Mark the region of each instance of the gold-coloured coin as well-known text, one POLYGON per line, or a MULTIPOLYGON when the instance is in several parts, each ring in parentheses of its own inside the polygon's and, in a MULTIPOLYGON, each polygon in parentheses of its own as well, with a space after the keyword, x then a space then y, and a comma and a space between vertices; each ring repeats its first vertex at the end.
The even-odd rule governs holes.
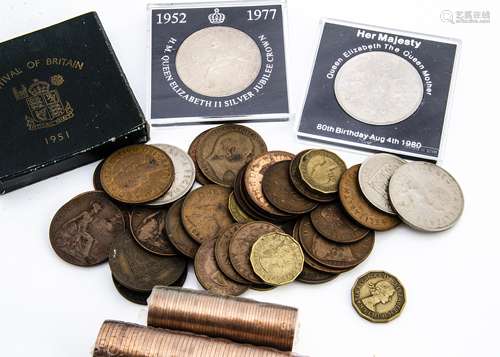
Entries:
POLYGON ((283 285, 294 281, 302 271, 304 262, 304 255, 299 243, 288 234, 277 232, 273 232, 262 235, 255 243, 252 247, 250 259, 254 272, 266 283, 272 285, 283 285))
POLYGON ((234 196, 234 192, 231 192, 230 197, 229 195, 228 207, 231 214, 235 221, 239 223, 247 223, 253 221, 253 219, 246 214, 241 208, 236 201, 234 196))
POLYGON ((323 149, 313 149, 304 154, 300 160, 299 169, 302 179, 312 190, 323 193, 328 194, 337 192, 340 178, 346 170, 346 165, 342 159, 334 153, 323 149))
POLYGON ((358 278, 352 289, 351 295, 352 299, 352 303, 358 314, 369 321, 378 323, 387 322, 392 320, 399 316, 405 304, 406 300, 405 291, 403 286, 395 276, 383 271, 371 271, 358 278))

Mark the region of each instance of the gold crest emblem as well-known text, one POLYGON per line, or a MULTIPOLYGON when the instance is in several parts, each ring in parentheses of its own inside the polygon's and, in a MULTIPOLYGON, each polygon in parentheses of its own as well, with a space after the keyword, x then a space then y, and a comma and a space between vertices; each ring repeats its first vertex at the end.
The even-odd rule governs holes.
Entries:
POLYGON ((64 82, 63 76, 59 75, 55 75, 51 77, 50 82, 41 81, 34 79, 32 84, 28 88, 23 84, 20 89, 13 88, 13 94, 17 102, 24 99, 30 113, 25 116, 27 126, 30 131, 53 127, 74 117, 74 111, 69 102, 63 102, 57 88, 51 88, 51 84, 54 87, 60 87, 64 82))

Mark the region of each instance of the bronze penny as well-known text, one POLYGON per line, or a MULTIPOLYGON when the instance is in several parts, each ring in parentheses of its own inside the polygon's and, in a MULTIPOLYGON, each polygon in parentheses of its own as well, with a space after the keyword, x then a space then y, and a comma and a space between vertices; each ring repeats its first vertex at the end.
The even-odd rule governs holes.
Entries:
POLYGON ((262 285, 264 284, 260 277, 256 275, 252 267, 250 259, 253 244, 263 235, 267 233, 278 232, 282 232, 281 228, 268 222, 258 221, 254 221, 243 225, 236 231, 231 240, 229 246, 229 255, 231 263, 235 270, 245 279, 255 284, 262 285))
POLYGON ((100 177, 101 183, 104 189, 112 198, 124 203, 133 204, 139 204, 149 202, 154 200, 166 193, 172 184, 174 179, 174 167, 172 162, 168 155, 162 150, 156 147, 147 145, 132 145, 120 149, 116 151, 106 159, 102 167, 100 177))
POLYGON ((291 161, 289 171, 290 179, 295 188, 303 195, 312 200, 325 203, 326 202, 330 202, 335 200, 337 196, 334 194, 327 194, 315 191, 309 188, 307 184, 303 180, 299 169, 299 165, 302 158, 309 150, 304 150, 295 156, 295 158, 291 161))
POLYGON ((335 242, 342 243, 352 243, 361 239, 367 235, 370 230, 354 221, 344 210, 342 206, 339 202, 334 202, 336 203, 323 204, 311 212, 310 217, 314 228, 324 237, 335 242))
POLYGON ((242 225, 237 223, 228 227, 224 230, 220 234, 216 241, 215 250, 215 257, 219 268, 228 278, 241 284, 249 284, 251 283, 239 275, 232 265, 229 256, 229 248, 230 242, 235 233, 242 225))
POLYGON ((91 266, 107 261, 110 248, 114 239, 125 231, 125 223, 121 211, 112 202, 104 192, 98 191, 91 191, 79 195, 68 202, 59 209, 52 220, 49 231, 50 242, 57 255, 67 262, 78 266, 91 266))
POLYGON ((213 238, 202 243, 195 256, 194 265, 195 273, 200 284, 207 290, 215 294, 237 296, 242 294, 248 289, 247 285, 240 284, 230 279, 224 275, 218 267, 215 256, 215 247, 216 241, 213 238))
POLYGON ((272 220, 273 218, 268 216, 263 211, 252 205, 247 195, 244 191, 244 174, 245 170, 243 168, 238 174, 235 182, 234 191, 234 198, 237 203, 246 214, 254 220, 272 220))
POLYGON ((139 244, 145 249, 153 253, 161 255, 170 256, 177 255, 177 251, 168 238, 166 231, 166 209, 155 209, 143 207, 134 208, 130 216, 130 227, 133 236, 139 244))
POLYGON ((350 168, 342 175, 339 186, 339 192, 340 200, 346 212, 356 221, 367 228, 379 231, 383 231, 391 229, 400 224, 400 219, 396 216, 384 212, 378 209, 366 200, 359 185, 358 176, 359 169, 361 165, 355 165, 350 168))
POLYGON ((262 187, 262 183, 263 177, 267 169, 272 165, 278 162, 285 161, 293 159, 294 155, 290 153, 282 151, 270 151, 256 158, 248 164, 244 174, 244 188, 250 199, 257 206, 268 214, 279 217, 285 217, 290 215, 285 212, 279 210, 271 205, 264 195, 262 187))
POLYGON ((280 210, 290 214, 304 214, 316 208, 318 203, 309 199, 297 191, 290 180, 289 169, 291 160, 286 160, 274 164, 265 171, 262 182, 262 188, 264 195, 271 204, 280 210))
POLYGON ((302 246, 309 256, 323 265, 336 269, 343 269, 350 268, 359 264, 366 259, 371 252, 374 244, 374 232, 372 231, 364 238, 357 242, 349 244, 339 244, 322 237, 314 228, 309 217, 305 216, 305 218, 301 221, 299 234, 302 246))
POLYGON ((96 167, 93 176, 93 185, 96 191, 102 191, 104 190, 100 180, 100 174, 102 167, 104 163, 104 160, 102 160, 96 167))
POLYGON ((267 148, 265 143, 258 133, 247 127, 241 125, 227 124, 216 127, 201 137, 196 153, 196 157, 201 171, 210 181, 225 187, 233 187, 234 181, 238 172, 242 168, 254 158, 266 152, 267 148))
POLYGON ((190 258, 194 258, 199 246, 199 243, 192 239, 186 231, 182 223, 181 214, 182 205, 184 200, 182 199, 175 202, 169 209, 166 216, 166 230, 168 237, 170 241, 180 253, 190 258))
POLYGON ((156 255, 145 250, 138 245, 127 230, 125 233, 115 239, 111 248, 109 258, 109 264, 113 275, 118 281, 122 285, 129 289, 144 292, 150 291, 155 285, 170 285, 176 281, 182 276, 187 264, 186 259, 180 256, 173 256, 169 257, 156 255))
POLYGON ((197 162, 197 152, 199 145, 199 143, 203 136, 207 134, 212 129, 208 129, 199 134, 192 142, 188 150, 188 154, 192 159, 195 165, 195 177, 196 181, 202 185, 210 184, 212 182, 211 181, 207 179, 201 171, 197 162))
POLYGON ((228 202, 231 189, 212 184, 200 187, 189 193, 183 203, 181 212, 182 222, 186 230, 191 237, 199 243, 201 243, 206 240, 215 239, 222 230, 234 222, 228 208, 228 202))
POLYGON ((310 266, 306 263, 304 263, 303 270, 301 274, 297 278, 298 281, 309 284, 318 284, 327 282, 332 280, 338 276, 339 274, 323 272, 316 269, 310 266))
POLYGON ((147 299, 148 299, 151 292, 141 292, 132 290, 127 288, 118 282, 114 276, 112 276, 112 279, 115 287, 119 294, 126 299, 131 302, 142 305, 147 305, 147 299))

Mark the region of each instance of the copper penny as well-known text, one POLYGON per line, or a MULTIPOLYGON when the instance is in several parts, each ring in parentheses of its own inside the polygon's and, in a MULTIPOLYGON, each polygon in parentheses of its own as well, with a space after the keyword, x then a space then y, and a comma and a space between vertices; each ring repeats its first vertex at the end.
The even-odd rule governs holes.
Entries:
POLYGON ((189 235, 195 240, 200 243, 206 240, 215 239, 224 228, 234 223, 234 221, 229 211, 228 206, 229 197, 231 190, 227 188, 212 184, 200 187, 188 194, 183 203, 181 212, 182 222, 189 235))
POLYGON ((180 253, 190 258, 194 258, 199 246, 199 243, 192 239, 186 231, 182 223, 181 214, 182 205, 184 200, 182 199, 175 202, 169 209, 166 216, 166 230, 168 237, 170 241, 180 253))
POLYGON ((192 142, 188 150, 188 154, 192 159, 195 165, 195 177, 196 181, 202 185, 210 184, 212 182, 211 181, 207 179, 201 171, 197 162, 197 152, 199 145, 200 142, 203 136, 207 134, 213 128, 206 130, 199 134, 192 142))
POLYGON ((279 210, 271 205, 264 195, 262 187, 262 183, 263 177, 267 169, 272 165, 278 162, 285 161, 293 159, 294 155, 290 153, 282 151, 271 151, 256 158, 251 162, 248 165, 245 171, 244 180, 245 189, 252 202, 265 212, 274 216, 280 217, 289 216, 286 212, 279 210))
POLYGON ((304 150, 295 156, 295 158, 291 161, 289 170, 290 179, 294 187, 303 195, 312 200, 325 203, 326 202, 330 202, 335 200, 337 196, 334 194, 327 194, 315 191, 309 188, 307 184, 303 180, 299 169, 299 165, 302 158, 309 150, 304 150))
POLYGON ((358 176, 359 169, 361 165, 355 165, 350 168, 342 175, 339 186, 339 194, 340 200, 346 212, 356 221, 360 224, 370 229, 381 231, 389 230, 399 225, 401 221, 398 217, 379 210, 367 201, 363 194, 359 185, 358 176))
POLYGON ((234 197, 237 203, 246 214, 254 220, 272 220, 272 217, 268 217, 261 209, 252 205, 248 196, 244 190, 244 175, 245 169, 243 168, 238 174, 235 182, 234 191, 234 197))
POLYGON ((196 152, 196 156, 200 169, 205 176, 214 183, 227 187, 233 187, 234 181, 238 172, 242 168, 254 158, 266 152, 267 148, 265 143, 258 133, 247 127, 241 125, 227 124, 212 129, 201 138, 196 152))
POLYGON ((215 256, 215 246, 216 242, 213 238, 212 240, 208 240, 202 243, 195 257, 194 264, 195 273, 200 284, 207 290, 213 293, 224 295, 238 296, 245 292, 249 287, 246 285, 240 284, 228 278, 222 273, 217 264, 215 256))
POLYGON ((104 189, 112 198, 124 203, 133 204, 139 204, 149 202, 154 200, 166 193, 172 184, 174 179, 174 167, 172 161, 166 153, 162 150, 153 146, 145 145, 132 145, 120 149, 116 151, 106 159, 101 169, 100 180, 104 189))
POLYGON ((229 255, 229 247, 231 240, 235 233, 242 225, 237 223, 230 226, 223 230, 219 236, 216 241, 215 250, 215 257, 219 268, 228 278, 241 284, 250 284, 250 282, 245 279, 240 275, 237 272, 233 267, 230 260, 229 255))
POLYGON ((262 188, 264 195, 271 204, 280 210, 290 214, 304 214, 316 208, 318 203, 309 199, 297 191, 290 180, 289 169, 291 160, 286 160, 274 164, 265 171, 262 182, 262 188))
POLYGON ((102 160, 96 167, 94 171, 93 178, 93 185, 95 190, 99 191, 103 191, 103 187, 100 180, 100 174, 102 167, 104 163, 104 160, 102 160))
POLYGON ((144 249, 156 254, 168 256, 177 255, 177 252, 168 237, 165 229, 166 221, 165 217, 167 210, 165 209, 154 209, 143 207, 134 208, 130 216, 130 226, 132 234, 135 239, 144 249))
POLYGON ((323 272, 316 269, 310 266, 306 263, 304 263, 303 270, 301 274, 297 278, 298 281, 309 284, 318 284, 327 282, 332 280, 338 276, 339 274, 323 272))
POLYGON ((92 266, 103 262, 107 260, 110 248, 114 239, 125 231, 125 223, 121 211, 111 201, 105 193, 100 191, 91 191, 79 195, 68 202, 59 209, 52 220, 49 231, 50 242, 57 255, 67 262, 78 266, 92 266))
POLYGON ((349 244, 339 244, 322 237, 314 228, 308 216, 301 221, 299 234, 302 246, 309 256, 323 265, 336 269, 343 269, 350 268, 359 264, 366 259, 373 249, 374 241, 374 235, 373 231, 359 241, 349 244))
POLYGON ((245 279, 255 284, 264 284, 262 280, 254 273, 250 260, 251 252, 253 244, 263 235, 267 233, 278 232, 282 232, 281 228, 268 222, 256 221, 242 225, 235 233, 230 242, 229 249, 229 255, 231 263, 235 270, 245 279))
POLYGON ((132 290, 145 292, 150 290, 157 285, 170 285, 179 279, 186 268, 186 259, 180 256, 173 256, 169 257, 156 255, 145 250, 138 245, 127 230, 125 233, 115 239, 110 250, 109 263, 113 276, 117 279, 119 283, 132 290))
POLYGON ((361 239, 367 235, 370 230, 354 221, 344 210, 342 206, 339 202, 334 202, 336 203, 323 204, 311 212, 310 217, 314 228, 324 237, 335 242, 342 243, 352 243, 361 239))

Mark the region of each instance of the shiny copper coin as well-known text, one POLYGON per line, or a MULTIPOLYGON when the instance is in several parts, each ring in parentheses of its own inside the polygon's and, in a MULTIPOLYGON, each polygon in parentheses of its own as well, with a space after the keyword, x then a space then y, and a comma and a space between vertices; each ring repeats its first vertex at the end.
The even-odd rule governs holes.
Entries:
POLYGON ((102 167, 104 163, 104 160, 102 160, 96 167, 93 176, 93 185, 96 191, 102 191, 104 190, 100 180, 100 174, 102 167))
POLYGON ((355 165, 350 168, 342 175, 339 186, 339 194, 340 200, 346 212, 356 221, 367 228, 379 231, 383 231, 391 229, 400 224, 400 219, 396 216, 384 212, 376 208, 366 200, 359 185, 358 176, 360 165, 355 165))
POLYGON ((68 202, 59 209, 52 220, 49 231, 50 242, 57 255, 67 262, 78 266, 92 266, 107 261, 111 245, 116 236, 120 236, 125 230, 125 223, 121 211, 112 202, 104 192, 98 191, 91 191, 79 195, 68 202))
POLYGON ((244 212, 250 217, 254 220, 272 220, 272 217, 268 217, 265 212, 251 204, 251 203, 247 195, 244 191, 244 175, 245 169, 243 168, 238 174, 236 179, 233 193, 236 202, 242 210, 244 212))
POLYGON ((237 174, 239 170, 256 157, 268 151, 265 143, 258 133, 247 127, 241 125, 229 124, 216 127, 201 137, 196 153, 196 157, 201 171, 210 181, 225 187, 232 187, 237 174))
POLYGON ((263 284, 263 281, 254 273, 250 260, 251 252, 253 244, 263 235, 267 233, 278 232, 282 232, 281 228, 268 222, 258 221, 245 224, 236 231, 229 245, 229 255, 231 263, 236 271, 245 279, 256 284, 263 284))
POLYGON ((350 217, 344 210, 342 206, 338 201, 334 203, 324 204, 312 211, 310 215, 311 221, 315 229, 324 237, 335 242, 342 243, 353 243, 365 237, 370 231, 369 229, 359 224, 350 217))
POLYGON ((175 202, 169 209, 166 216, 166 229, 167 235, 170 241, 179 252, 184 255, 190 258, 194 258, 199 247, 199 243, 194 240, 187 232, 184 227, 182 223, 181 215, 181 211, 182 205, 184 200, 182 199, 175 202))
POLYGON ((155 285, 170 285, 179 279, 186 268, 186 262, 185 258, 178 256, 165 257, 150 253, 139 246, 127 231, 121 236, 117 237, 113 243, 112 249, 110 251, 109 262, 112 273, 119 283, 132 290, 146 292, 151 290, 155 285))
POLYGON ((201 171, 197 162, 197 152, 199 144, 203 136, 207 134, 212 129, 208 129, 199 134, 192 142, 188 150, 188 154, 192 159, 195 165, 195 177, 196 181, 202 185, 210 184, 212 182, 211 181, 207 179, 201 171))
POLYGON ((301 174, 299 170, 299 165, 302 158, 309 150, 305 150, 296 155, 294 159, 291 161, 289 170, 290 179, 295 188, 303 195, 310 199, 314 201, 321 202, 330 202, 335 200, 337 196, 334 194, 327 194, 315 191, 310 188, 303 180, 301 174))
POLYGON ((228 208, 228 202, 231 191, 230 189, 216 185, 206 185, 196 189, 188 194, 183 203, 181 212, 182 222, 189 235, 195 240, 200 243, 206 240, 215 239, 222 230, 234 222, 228 208))
POLYGON ((170 256, 177 255, 177 251, 172 244, 169 239, 166 232, 166 209, 154 209, 143 207, 134 208, 130 216, 130 227, 134 238, 143 248, 153 253, 161 255, 170 256))
POLYGON ((366 259, 373 249, 375 235, 372 231, 364 238, 357 242, 349 244, 339 244, 322 237, 314 228, 308 216, 306 216, 302 221, 300 225, 300 229, 299 233, 302 246, 307 253, 315 260, 323 265, 337 269, 344 269, 352 267, 359 264, 366 259))
POLYGON ((286 160, 274 164, 265 171, 262 182, 262 188, 264 195, 271 204, 280 210, 290 214, 304 214, 316 208, 318 203, 309 199, 300 193, 292 184, 289 173, 289 169, 291 160, 286 160))
POLYGON ((106 159, 102 167, 100 177, 101 183, 104 189, 112 198, 124 203, 133 204, 137 204, 149 202, 154 200, 166 193, 172 184, 174 179, 174 167, 172 162, 168 155, 162 150, 153 146, 145 145, 131 145, 118 150, 106 159))
POLYGON ((248 289, 248 285, 241 284, 226 277, 218 267, 215 256, 215 246, 216 242, 213 238, 212 240, 208 240, 202 243, 196 254, 194 262, 194 267, 197 278, 201 285, 210 292, 222 295, 228 295, 235 296, 240 295, 248 289))
POLYGON ((262 183, 263 177, 267 169, 272 165, 278 162, 285 161, 293 159, 294 155, 290 153, 282 151, 271 151, 256 158, 248 164, 244 174, 244 185, 246 192, 253 203, 267 213, 277 217, 290 216, 285 212, 279 210, 271 205, 264 195, 262 187, 262 183))
POLYGON ((215 257, 219 268, 228 278, 241 284, 250 284, 250 282, 239 275, 232 265, 229 256, 229 247, 231 240, 235 233, 243 224, 236 223, 223 230, 219 236, 216 240, 215 251, 215 257))
POLYGON ((339 274, 323 272, 316 269, 312 267, 305 263, 302 272, 297 278, 298 281, 309 284, 319 284, 327 282, 332 280, 336 278, 339 274))

